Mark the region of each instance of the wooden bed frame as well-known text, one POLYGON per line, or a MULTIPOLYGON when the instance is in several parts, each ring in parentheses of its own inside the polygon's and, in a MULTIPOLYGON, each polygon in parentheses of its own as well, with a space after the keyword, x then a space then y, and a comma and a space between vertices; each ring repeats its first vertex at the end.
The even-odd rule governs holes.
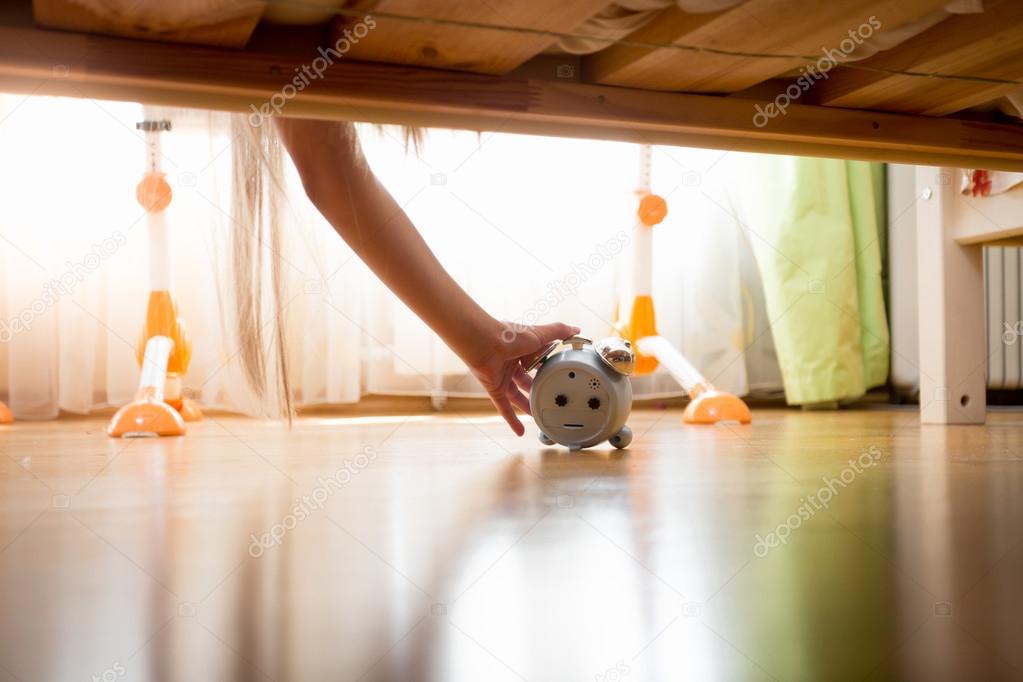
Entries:
POLYGON ((694 14, 668 7, 630 33, 583 57, 557 50, 560 39, 594 37, 578 28, 610 5, 610 0, 491 0, 338 0, 311 26, 270 26, 259 19, 297 8, 315 14, 313 6, 284 0, 194 0, 199 5, 236 12, 211 24, 168 26, 155 2, 137 17, 91 15, 82 5, 105 6, 96 0, 17 0, 0 7, 0 91, 123 100, 251 113, 276 96, 295 74, 357 22, 372 16, 374 28, 310 85, 286 100, 286 115, 550 135, 918 164, 920 268, 921 414, 924 423, 982 423, 985 416, 985 356, 980 245, 1023 235, 1023 192, 977 200, 959 195, 959 168, 1023 171, 1023 123, 994 109, 993 102, 1023 86, 1023 1, 985 0, 985 12, 932 20, 947 0, 839 0, 811 3, 794 0, 748 0, 714 13, 694 14), (894 47, 854 63, 839 63, 779 115, 758 126, 755 116, 793 84, 814 56, 840 45, 853 28, 868 21, 889 28, 928 20, 930 28, 894 47))
POLYGON ((1023 246, 1023 188, 984 198, 965 196, 960 192, 961 170, 918 166, 917 173, 918 286, 920 387, 921 420, 925 423, 981 424, 985 422, 987 354, 982 246, 1023 246))

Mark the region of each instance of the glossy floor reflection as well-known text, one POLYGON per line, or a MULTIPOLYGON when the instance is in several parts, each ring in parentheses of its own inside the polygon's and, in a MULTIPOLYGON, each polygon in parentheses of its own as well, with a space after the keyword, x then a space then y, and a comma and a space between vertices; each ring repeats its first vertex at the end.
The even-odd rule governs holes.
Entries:
POLYGON ((111 441, 98 420, 15 425, 0 437, 0 680, 613 680, 1023 679, 1023 413, 992 413, 988 427, 920 427, 914 410, 814 413, 760 410, 752 427, 684 428, 676 411, 634 413, 635 444, 628 452, 596 450, 571 455, 510 434, 495 418, 477 416, 301 419, 290 433, 283 425, 219 416, 193 427, 185 439, 111 441))

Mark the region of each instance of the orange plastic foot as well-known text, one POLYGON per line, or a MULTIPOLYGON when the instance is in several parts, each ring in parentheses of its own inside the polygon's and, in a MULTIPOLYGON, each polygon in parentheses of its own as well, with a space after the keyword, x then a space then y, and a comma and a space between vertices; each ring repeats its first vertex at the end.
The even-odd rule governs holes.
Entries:
POLYGON ((184 398, 181 402, 181 406, 177 408, 182 417, 185 422, 190 422, 201 421, 203 417, 202 411, 196 402, 190 399, 184 398))
POLYGON ((166 403, 160 401, 141 399, 127 404, 115 413, 107 430, 109 437, 134 437, 179 436, 185 434, 185 425, 181 415, 166 403))
POLYGON ((14 422, 13 416, 10 410, 6 404, 0 401, 0 424, 10 424, 14 422))
POLYGON ((723 421, 730 421, 746 424, 751 423, 752 417, 749 407, 737 396, 711 388, 702 392, 691 400, 683 413, 683 422, 693 424, 713 424, 723 421))

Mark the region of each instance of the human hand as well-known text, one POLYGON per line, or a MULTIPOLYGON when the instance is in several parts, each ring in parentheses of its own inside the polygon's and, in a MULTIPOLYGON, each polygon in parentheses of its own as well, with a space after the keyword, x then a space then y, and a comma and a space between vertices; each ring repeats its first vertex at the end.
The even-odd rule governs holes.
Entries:
POLYGON ((579 333, 579 328, 560 323, 533 326, 503 325, 494 332, 483 335, 476 346, 461 354, 473 375, 480 381, 497 410, 516 434, 521 437, 526 430, 514 411, 515 406, 530 415, 528 395, 533 379, 526 373, 523 362, 527 363, 554 341, 567 339, 579 333))

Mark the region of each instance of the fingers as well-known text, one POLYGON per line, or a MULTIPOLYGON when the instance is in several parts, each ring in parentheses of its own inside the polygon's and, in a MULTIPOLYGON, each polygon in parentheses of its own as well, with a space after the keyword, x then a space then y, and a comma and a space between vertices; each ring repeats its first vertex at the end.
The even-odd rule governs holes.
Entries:
POLYGON ((524 392, 528 394, 532 387, 533 379, 524 369, 520 364, 516 369, 513 378, 514 384, 524 392))
POLYGON ((531 415, 531 411, 528 398, 519 389, 514 386, 509 386, 508 391, 508 395, 512 403, 525 413, 531 415))
POLYGON ((576 335, 580 332, 581 328, 560 323, 551 323, 532 327, 532 331, 537 337, 539 341, 538 347, 541 347, 554 341, 566 339, 576 335))
POLYGON ((521 436, 525 433, 525 428, 515 413, 514 409, 507 395, 491 393, 490 397, 498 412, 505 420, 516 435, 521 436))

